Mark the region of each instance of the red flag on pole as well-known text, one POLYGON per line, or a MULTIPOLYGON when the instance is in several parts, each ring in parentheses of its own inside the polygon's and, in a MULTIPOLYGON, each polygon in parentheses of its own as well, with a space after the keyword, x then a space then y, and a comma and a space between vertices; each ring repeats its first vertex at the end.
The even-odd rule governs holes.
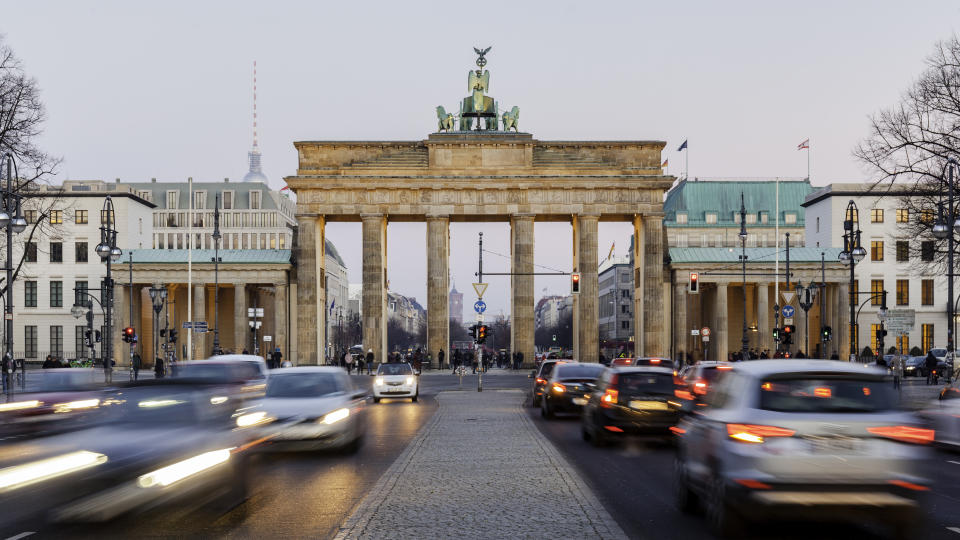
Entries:
POLYGON ((800 150, 805 149, 809 149, 809 139, 810 138, 806 139, 798 145, 797 149, 800 150))

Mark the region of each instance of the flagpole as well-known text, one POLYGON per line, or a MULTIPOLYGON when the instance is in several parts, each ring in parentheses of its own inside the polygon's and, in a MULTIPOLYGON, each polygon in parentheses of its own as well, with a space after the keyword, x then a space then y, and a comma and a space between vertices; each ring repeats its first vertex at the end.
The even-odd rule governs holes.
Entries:
POLYGON ((685 157, 685 172, 684 177, 687 181, 689 178, 689 148, 688 145, 685 149, 686 152, 685 157))
POLYGON ((807 148, 808 152, 808 173, 807 178, 808 182, 811 182, 810 169, 810 164, 811 156, 810 158, 811 150, 810 144, 808 138, 807 148))

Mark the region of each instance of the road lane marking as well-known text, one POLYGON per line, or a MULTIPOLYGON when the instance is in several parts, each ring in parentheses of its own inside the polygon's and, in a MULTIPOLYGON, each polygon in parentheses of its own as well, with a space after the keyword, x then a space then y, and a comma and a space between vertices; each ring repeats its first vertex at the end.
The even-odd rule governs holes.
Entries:
POLYGON ((947 527, 946 526, 947 530, 960 534, 960 527, 947 527))
POLYGON ((947 462, 952 464, 959 465, 960 465, 960 462, 956 461, 954 461, 948 460, 947 462))
POLYGON ((33 531, 27 531, 7 538, 6 540, 18 540, 32 535, 36 533, 33 531))

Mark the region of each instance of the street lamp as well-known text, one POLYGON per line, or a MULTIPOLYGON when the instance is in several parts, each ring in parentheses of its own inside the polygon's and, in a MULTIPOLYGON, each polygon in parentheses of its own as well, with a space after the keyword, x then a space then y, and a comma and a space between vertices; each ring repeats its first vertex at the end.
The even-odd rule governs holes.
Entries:
POLYGON ((857 353, 856 332, 856 305, 857 291, 855 291, 855 267, 866 255, 866 251, 861 245, 861 231, 859 227, 859 213, 855 202, 851 199, 848 204, 845 214, 843 240, 844 247, 838 258, 840 262, 850 268, 849 296, 850 322, 849 332, 850 346, 850 358, 856 357, 857 353))
POLYGON ((221 237, 219 226, 220 222, 219 204, 219 194, 216 194, 215 199, 214 222, 214 228, 212 238, 214 242, 215 254, 213 258, 215 278, 215 291, 214 295, 215 301, 213 351, 213 355, 220 355, 218 316, 219 311, 218 306, 219 295, 218 266, 220 261, 219 252, 219 248, 221 237))
POLYGON ((161 356, 158 354, 159 342, 159 322, 157 317, 163 309, 167 296, 167 291, 166 287, 151 287, 149 290, 149 294, 153 304, 154 315, 153 320, 154 353, 155 359, 161 356))
POLYGON ((254 354, 259 356, 259 344, 257 334, 257 330, 261 327, 262 323, 259 319, 262 319, 264 315, 264 309, 262 308, 252 307, 254 308, 248 308, 248 318, 250 318, 249 325, 253 333, 254 349, 254 354))
POLYGON ((946 180, 948 190, 947 209, 947 222, 944 222, 942 192, 938 204, 938 218, 932 230, 934 236, 941 240, 946 238, 948 242, 948 259, 947 278, 948 282, 947 317, 947 350, 950 355, 954 350, 954 334, 953 330, 954 304, 954 235, 948 224, 952 224, 953 230, 960 233, 960 220, 956 214, 954 200, 955 194, 954 177, 953 173, 956 168, 960 167, 955 159, 950 158, 945 165, 941 177, 941 181, 946 180))
POLYGON ((747 294, 746 271, 746 265, 747 257, 745 249, 745 245, 747 237, 746 224, 746 213, 744 201, 744 195, 741 191, 741 198, 740 221, 741 226, 739 234, 742 247, 742 254, 740 257, 742 265, 743 306, 742 331, 742 341, 741 360, 745 360, 749 359, 749 345, 747 315, 747 294))
MULTIPOLYGON (((5 353, 12 362, 13 356, 13 258, 12 250, 14 233, 19 234, 26 229, 27 223, 22 215, 21 206, 22 196, 16 192, 13 184, 14 178, 13 172, 17 169, 11 154, 7 153, 5 157, 7 164, 6 187, 0 191, 0 198, 2 198, 2 208, 0 208, 0 227, 5 228, 6 238, 6 297, 4 313, 5 325, 5 353)), ((1 375, 6 378, 7 373, 1 375)), ((19 175, 17 170, 17 179, 19 175)))
POLYGON ((117 245, 117 233, 115 220, 115 211, 111 196, 107 195, 101 212, 100 243, 96 246, 95 251, 106 265, 106 277, 103 283, 103 287, 105 314, 106 338, 104 345, 104 368, 105 378, 108 383, 112 377, 112 362, 113 356, 112 343, 113 288, 114 284, 111 271, 112 262, 120 260, 122 252, 117 245))

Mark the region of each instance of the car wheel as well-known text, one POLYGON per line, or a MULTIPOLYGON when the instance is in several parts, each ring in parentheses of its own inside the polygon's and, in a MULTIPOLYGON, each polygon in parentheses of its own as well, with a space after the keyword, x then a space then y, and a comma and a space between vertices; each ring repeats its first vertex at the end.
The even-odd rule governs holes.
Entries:
POLYGON ((726 499, 726 487, 722 478, 715 474, 711 481, 707 494, 706 514, 708 523, 712 531, 721 538, 730 538, 739 536, 742 532, 742 522, 740 517, 726 499))
POLYGON ((606 446, 610 443, 610 439, 602 430, 594 420, 590 424, 591 443, 597 448, 606 446))
POLYGON ((554 413, 550 409, 548 400, 542 397, 541 402, 541 416, 546 419, 551 419, 554 417, 554 413))
POLYGON ((691 488, 685 463, 680 456, 676 456, 674 464, 674 499, 676 507, 683 513, 692 513, 696 511, 698 506, 697 496, 691 488))
POLYGON ((380 403, 381 399, 382 398, 374 396, 373 398, 373 402, 376 403, 380 403))

